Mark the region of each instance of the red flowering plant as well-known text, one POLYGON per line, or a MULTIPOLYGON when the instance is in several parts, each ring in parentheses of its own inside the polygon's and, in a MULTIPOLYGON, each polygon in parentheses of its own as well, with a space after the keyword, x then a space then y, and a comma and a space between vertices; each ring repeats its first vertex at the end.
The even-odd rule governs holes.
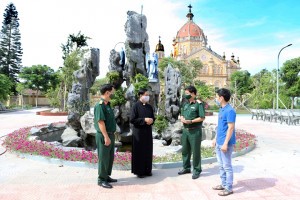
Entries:
MULTIPOLYGON (((55 146, 47 142, 38 140, 28 140, 30 129, 33 127, 25 127, 27 128, 22 128, 11 133, 6 137, 4 143, 5 147, 9 150, 15 151, 23 153, 28 153, 34 155, 39 155, 51 158, 56 158, 71 161, 81 161, 91 163, 98 163, 98 157, 96 153, 92 151, 80 150, 74 149, 70 150, 66 150, 55 146)), ((256 136, 247 132, 243 130, 236 130, 236 139, 235 152, 238 152, 246 148, 248 148, 256 144, 256 136)), ((127 151, 125 152, 115 152, 114 163, 119 165, 129 167, 131 160, 131 152, 127 151)), ((165 156, 154 156, 154 162, 170 161, 170 154, 165 156)), ((206 151, 202 150, 202 152, 206 152, 203 158, 209 156, 214 155, 214 149, 208 147, 206 151)), ((176 161, 180 161, 182 156, 172 156, 171 160, 176 161)), ((46 125, 40 125, 34 127, 41 127, 46 125)))
POLYGON ((236 152, 238 152, 246 148, 248 148, 256 145, 256 142, 257 140, 255 135, 247 132, 244 130, 239 129, 237 130, 236 131, 236 142, 234 150, 236 152))
MULTIPOLYGON (((22 128, 11 133, 6 137, 4 142, 4 146, 9 150, 15 151, 23 153, 28 153, 32 155, 39 155, 51 158, 57 158, 70 161, 82 161, 90 163, 98 163, 98 157, 96 153, 91 151, 73 149, 69 150, 65 150, 47 142, 38 140, 27 140, 30 134, 29 132, 32 127, 25 127, 27 128, 22 128)), ((124 165, 131 160, 131 153, 126 152, 122 153, 117 152, 115 155, 115 163, 117 164, 124 165)), ((46 125, 40 125, 38 126, 32 126, 35 127, 42 127, 46 125)))

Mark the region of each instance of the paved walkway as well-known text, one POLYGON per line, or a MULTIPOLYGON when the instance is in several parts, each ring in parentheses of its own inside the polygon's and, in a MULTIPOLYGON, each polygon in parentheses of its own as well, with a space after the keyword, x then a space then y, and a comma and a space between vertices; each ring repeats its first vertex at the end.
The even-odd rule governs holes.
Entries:
MULTIPOLYGON (((211 190, 211 187, 219 183, 218 168, 216 163, 203 165, 203 172, 198 180, 191 180, 191 174, 181 176, 177 175, 179 168, 153 170, 153 176, 143 179, 138 179, 128 171, 113 171, 112 177, 119 179, 112 189, 104 189, 96 185, 97 170, 89 168, 61 166, 19 157, 12 153, 8 152, 0 156, 0 200, 61 200, 101 199, 142 200, 146 199, 171 200, 184 199, 189 200, 198 199, 202 200, 211 199, 253 199, 258 200, 262 199, 273 200, 277 199, 292 200, 300 200, 300 126, 293 126, 253 120, 248 116, 237 116, 237 128, 244 129, 258 136, 258 144, 256 149, 241 157, 234 158, 233 162, 235 175, 234 180, 234 194, 227 197, 219 197, 216 191, 211 190)), ((11 113, 0 114, 0 137, 21 127, 66 120, 66 117, 51 117, 34 115, 36 110, 11 113)), ((217 118, 212 116, 205 119, 210 122, 216 122, 217 118)))

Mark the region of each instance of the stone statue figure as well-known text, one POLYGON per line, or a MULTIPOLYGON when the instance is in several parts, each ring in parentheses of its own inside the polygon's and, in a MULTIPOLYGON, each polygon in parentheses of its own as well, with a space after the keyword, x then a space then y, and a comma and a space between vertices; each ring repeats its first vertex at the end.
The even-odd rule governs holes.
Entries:
POLYGON ((146 55, 146 61, 147 73, 149 81, 150 82, 158 82, 158 55, 155 53, 154 52, 151 56, 148 52, 146 55))
POLYGON ((120 56, 120 60, 119 63, 122 68, 123 71, 125 67, 125 52, 123 48, 122 48, 120 52, 119 51, 120 56))

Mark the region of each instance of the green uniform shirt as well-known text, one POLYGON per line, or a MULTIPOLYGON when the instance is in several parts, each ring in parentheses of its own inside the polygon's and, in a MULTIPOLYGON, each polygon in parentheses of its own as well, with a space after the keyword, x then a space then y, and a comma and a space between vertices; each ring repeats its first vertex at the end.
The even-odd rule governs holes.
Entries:
MULTIPOLYGON (((189 102, 184 104, 181 109, 181 115, 187 120, 192 120, 199 117, 201 118, 205 118, 205 112, 203 102, 199 103, 196 101, 194 102, 189 102)), ((202 125, 202 122, 194 122, 196 123, 188 124, 184 124, 184 126, 185 128, 198 127, 202 125)))
POLYGON ((103 120, 105 124, 106 128, 106 131, 109 133, 114 133, 116 130, 116 123, 114 114, 113 110, 110 106, 110 105, 109 101, 106 105, 104 102, 104 98, 103 100, 102 97, 98 103, 97 102, 94 108, 94 126, 97 131, 101 133, 98 123, 99 120, 103 120))

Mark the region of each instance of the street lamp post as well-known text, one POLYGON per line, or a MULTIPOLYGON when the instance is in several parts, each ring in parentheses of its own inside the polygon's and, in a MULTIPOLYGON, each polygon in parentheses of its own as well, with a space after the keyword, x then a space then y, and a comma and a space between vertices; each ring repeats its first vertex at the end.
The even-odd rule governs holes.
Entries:
POLYGON ((293 44, 287 44, 289 45, 285 46, 282 48, 281 49, 278 54, 278 64, 277 68, 278 66, 277 71, 277 88, 276 92, 277 90, 276 97, 276 109, 278 109, 279 101, 279 58, 280 54, 283 49, 288 47, 292 45, 293 44))

